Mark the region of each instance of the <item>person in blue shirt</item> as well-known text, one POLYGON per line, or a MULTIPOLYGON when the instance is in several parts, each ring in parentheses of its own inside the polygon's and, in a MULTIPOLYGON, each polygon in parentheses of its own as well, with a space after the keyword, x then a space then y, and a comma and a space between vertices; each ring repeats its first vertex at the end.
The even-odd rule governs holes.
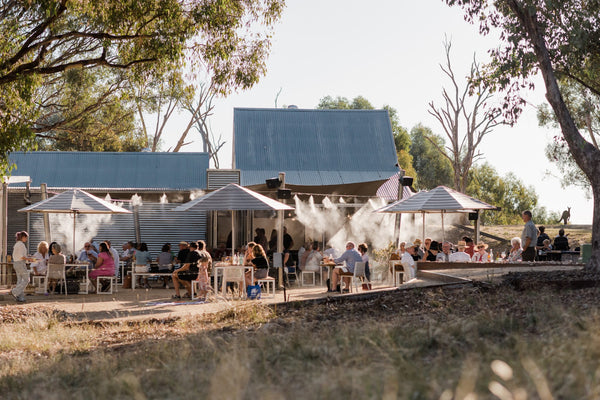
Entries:
POLYGON ((98 254, 92 247, 91 242, 86 242, 83 249, 82 249, 77 257, 78 262, 88 262, 87 268, 90 269, 94 268, 96 260, 97 260, 98 254))
MULTIPOLYGON (((335 268, 332 273, 331 286, 328 290, 328 292, 332 292, 337 291, 337 284, 340 278, 342 272, 347 272, 354 273, 355 262, 362 262, 362 257, 359 252, 355 248, 355 244, 352 242, 347 242, 346 247, 346 251, 338 258, 334 259, 335 264, 341 264, 345 261, 345 267, 339 268, 335 268)), ((343 279, 346 283, 346 289, 343 290, 348 292, 350 283, 350 278, 343 279)))

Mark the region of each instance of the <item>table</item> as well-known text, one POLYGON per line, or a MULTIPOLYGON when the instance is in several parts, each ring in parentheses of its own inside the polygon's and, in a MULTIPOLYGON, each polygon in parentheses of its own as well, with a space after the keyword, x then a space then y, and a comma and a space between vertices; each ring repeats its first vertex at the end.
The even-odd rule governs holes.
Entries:
MULTIPOLYGON (((69 263, 65 264, 65 268, 69 270, 72 266, 74 269, 74 271, 80 271, 85 270, 85 290, 83 291, 79 290, 79 294, 89 294, 89 283, 90 285, 89 276, 89 264, 90 263, 87 262, 83 263, 69 263), (80 267, 84 266, 87 268, 82 268, 80 267)), ((66 283, 65 281, 65 285, 66 287, 66 283)))
MULTIPOLYGON (((416 264, 416 270, 438 270, 461 269, 490 268, 526 268, 537 267, 556 266, 565 265, 565 263, 559 261, 551 262, 553 261, 543 262, 516 262, 512 263, 498 262, 499 263, 491 262, 487 263, 469 262, 441 262, 419 261, 416 264)), ((585 264, 577 264, 579 263, 571 264, 569 262, 569 265, 583 266, 585 264)))
POLYGON ((326 267, 328 269, 327 276, 327 280, 328 278, 331 282, 331 275, 334 268, 338 266, 338 265, 332 262, 322 262, 320 263, 321 269, 321 282, 324 282, 323 277, 323 272, 322 267, 326 267))
POLYGON ((219 270, 222 276, 225 269, 232 269, 243 270, 244 276, 247 269, 251 272, 251 281, 254 282, 254 266, 232 265, 225 263, 220 262, 213 265, 213 289, 215 294, 219 293, 218 292, 218 282, 219 270))

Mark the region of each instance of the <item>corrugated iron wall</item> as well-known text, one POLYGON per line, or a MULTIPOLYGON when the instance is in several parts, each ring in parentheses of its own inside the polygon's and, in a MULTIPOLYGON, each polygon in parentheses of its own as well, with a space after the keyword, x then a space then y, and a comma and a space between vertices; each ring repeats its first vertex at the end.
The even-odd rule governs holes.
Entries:
MULTIPOLYGON (((160 204, 156 203, 144 203, 139 206, 139 216, 141 232, 141 241, 147 243, 151 254, 155 259, 164 243, 171 243, 173 248, 180 240, 206 240, 207 222, 206 213, 194 212, 178 212, 172 211, 179 203, 160 204)), ((122 243, 130 240, 135 241, 133 214, 123 214, 119 215, 78 215, 76 223, 76 243, 77 251, 81 249, 84 242, 89 240, 93 237, 97 241, 110 240, 120 253, 122 243)), ((23 206, 15 201, 11 203, 14 209, 9 210, 9 216, 13 218, 9 224, 8 250, 11 254, 15 241, 14 234, 20 230, 29 230, 30 235, 29 246, 30 253, 34 253, 38 243, 44 239, 43 219, 41 214, 31 213, 29 228, 26 224, 27 214, 15 212, 23 206)), ((67 214, 50 214, 50 220, 52 239, 67 248, 67 252, 71 253, 73 223, 72 216, 67 214)), ((132 210, 131 204, 124 204, 124 208, 132 210)))

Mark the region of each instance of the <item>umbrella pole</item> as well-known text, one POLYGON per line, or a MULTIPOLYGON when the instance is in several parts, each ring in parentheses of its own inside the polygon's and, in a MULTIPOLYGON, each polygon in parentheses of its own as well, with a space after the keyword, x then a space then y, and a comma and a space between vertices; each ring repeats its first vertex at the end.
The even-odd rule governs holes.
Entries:
POLYGON ((76 246, 75 240, 76 224, 76 211, 74 211, 73 214, 73 239, 72 244, 73 242, 72 254, 75 254, 76 252, 75 246, 76 246))
POLYGON ((442 209, 441 215, 442 229, 443 241, 445 241, 445 235, 444 218, 444 212, 442 209))
POLYGON ((235 212, 233 209, 231 212, 231 237, 232 239, 231 244, 232 248, 231 249, 231 253, 232 259, 235 252, 235 236, 236 238, 235 231, 235 212))
POLYGON ((425 214, 423 211, 422 216, 422 243, 424 243, 425 239, 425 214))

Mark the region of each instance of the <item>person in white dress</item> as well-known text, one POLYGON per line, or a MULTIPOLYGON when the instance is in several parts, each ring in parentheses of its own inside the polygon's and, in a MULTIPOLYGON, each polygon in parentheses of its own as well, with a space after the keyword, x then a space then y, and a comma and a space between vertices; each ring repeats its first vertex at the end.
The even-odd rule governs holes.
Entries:
POLYGON ((408 266, 409 275, 404 277, 405 281, 409 281, 416 278, 416 271, 415 262, 412 256, 416 254, 416 250, 414 244, 409 242, 405 244, 405 251, 402 256, 401 260, 401 264, 405 267, 405 272, 408 266))
POLYGON ((29 234, 25 231, 16 232, 16 242, 14 246, 12 255, 13 261, 13 267, 17 276, 17 284, 10 292, 17 302, 22 303, 26 302, 24 291, 29 282, 29 272, 26 267, 26 261, 33 261, 33 259, 28 256, 25 244, 28 239, 29 234))

